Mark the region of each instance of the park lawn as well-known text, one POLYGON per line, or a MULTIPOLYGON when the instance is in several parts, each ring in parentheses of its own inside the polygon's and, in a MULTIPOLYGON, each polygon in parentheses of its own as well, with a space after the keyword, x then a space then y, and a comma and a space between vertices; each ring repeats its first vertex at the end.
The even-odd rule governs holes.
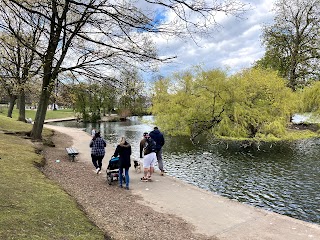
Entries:
POLYGON ((27 124, 23 122, 15 120, 14 118, 9 118, 3 115, 0 115, 0 131, 11 132, 30 132, 32 128, 32 124, 27 124))
MULTIPOLYGON (((74 117, 75 115, 74 111, 71 109, 62 109, 60 110, 54 110, 56 111, 51 110, 47 110, 46 117, 45 119, 57 119, 61 118, 74 117)), ((37 110, 28 110, 27 108, 25 115, 26 113, 26 118, 30 118, 33 120, 35 119, 36 111, 37 110)), ((0 112, 0 116, 7 116, 8 109, 4 107, 1 107, 0 112)), ((19 111, 18 109, 14 109, 12 115, 12 119, 13 119, 17 120, 19 115, 19 111)))
POLYGON ((71 198, 68 194, 52 181, 45 177, 41 171, 36 166, 43 164, 43 157, 37 154, 30 140, 25 139, 13 134, 6 134, 2 131, 4 127, 10 125, 10 132, 20 132, 21 128, 27 129, 31 129, 31 124, 22 123, 8 118, 12 122, 3 124, 3 115, 0 119, 0 211, 0 239, 66 239, 89 240, 104 239, 104 233, 91 222, 86 216, 84 212, 80 210, 75 200, 71 198))
MULTIPOLYGON (((27 124, 23 122, 15 120, 11 118, 5 117, 7 116, 0 115, 0 132, 11 133, 17 133, 21 135, 29 135, 32 129, 33 124, 27 124)), ((42 137, 45 139, 49 138, 52 134, 52 131, 49 129, 43 128, 42 137)))

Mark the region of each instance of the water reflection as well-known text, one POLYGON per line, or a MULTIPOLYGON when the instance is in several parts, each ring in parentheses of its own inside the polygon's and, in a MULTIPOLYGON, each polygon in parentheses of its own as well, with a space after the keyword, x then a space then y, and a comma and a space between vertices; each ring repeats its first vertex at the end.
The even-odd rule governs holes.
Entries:
MULTIPOLYGON (((164 147, 164 160, 166 169, 169 175, 174 176, 184 181, 226 197, 282 214, 303 220, 320 224, 320 191, 318 186, 320 181, 320 139, 303 140, 292 143, 265 144, 260 146, 260 150, 253 148, 240 148, 237 144, 200 140, 200 144, 194 145, 185 137, 166 137, 166 143, 164 147)), ((134 118, 130 121, 94 124, 85 124, 73 122, 56 123, 58 125, 81 128, 90 133, 92 128, 99 130, 108 142, 115 146, 121 136, 125 136, 132 145, 134 159, 139 157, 139 142, 144 131, 152 131, 152 117, 134 118)))

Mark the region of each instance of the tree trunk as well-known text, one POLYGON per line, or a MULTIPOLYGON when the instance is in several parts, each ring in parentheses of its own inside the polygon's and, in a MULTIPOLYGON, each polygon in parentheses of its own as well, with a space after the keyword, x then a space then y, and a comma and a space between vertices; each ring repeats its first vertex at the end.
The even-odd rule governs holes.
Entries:
POLYGON ((20 91, 19 102, 19 114, 18 121, 22 121, 24 122, 26 118, 25 111, 25 93, 24 89, 20 91))
POLYGON ((19 109, 20 104, 19 101, 19 97, 17 97, 16 108, 17 109, 19 109))
POLYGON ((42 138, 42 132, 45 118, 49 101, 50 96, 52 89, 52 87, 50 87, 50 77, 46 77, 48 78, 43 80, 44 83, 42 87, 42 91, 40 97, 40 99, 35 118, 33 126, 31 133, 31 138, 34 140, 41 140, 42 138))
POLYGON ((12 117, 13 110, 15 103, 15 102, 17 98, 17 96, 13 95, 10 96, 8 111, 7 117, 13 118, 12 117))

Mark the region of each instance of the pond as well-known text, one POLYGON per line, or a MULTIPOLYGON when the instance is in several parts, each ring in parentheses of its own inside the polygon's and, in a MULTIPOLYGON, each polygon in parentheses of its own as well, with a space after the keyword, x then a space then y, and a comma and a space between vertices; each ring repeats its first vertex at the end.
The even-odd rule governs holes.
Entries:
MULTIPOLYGON (((163 149, 163 157, 167 174, 214 193, 248 204, 305 221, 320 224, 320 138, 292 142, 268 144, 261 146, 259 150, 255 148, 242 148, 235 144, 228 144, 221 142, 202 142, 194 146, 187 137, 173 137, 165 136, 166 143, 163 149)), ((139 158, 139 145, 143 132, 153 130, 152 117, 132 117, 128 122, 111 122, 96 124, 88 124, 73 122, 67 122, 53 123, 61 126, 82 128, 90 134, 92 128, 100 130, 105 139, 115 147, 120 136, 125 136, 132 146, 133 152, 132 158, 139 158)))

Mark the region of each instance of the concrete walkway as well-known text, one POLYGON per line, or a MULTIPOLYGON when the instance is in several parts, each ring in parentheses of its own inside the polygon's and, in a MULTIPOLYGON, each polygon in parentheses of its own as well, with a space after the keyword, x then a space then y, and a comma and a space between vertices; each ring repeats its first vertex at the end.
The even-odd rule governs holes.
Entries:
MULTIPOLYGON (((298 220, 285 216, 260 209, 225 198, 203 190, 168 176, 161 176, 156 172, 153 177, 153 182, 140 182, 141 173, 137 173, 131 167, 130 178, 130 188, 131 193, 141 196, 143 200, 139 203, 152 207, 156 211, 173 214, 177 215, 195 226, 195 232, 210 236, 215 236, 220 239, 237 240, 263 240, 293 240, 320 239, 320 225, 313 224, 298 220)), ((90 135, 80 129, 68 128, 49 125, 44 126, 67 134, 73 138, 73 145, 80 153, 77 158, 78 161, 91 163, 89 143, 91 139, 90 135)), ((107 153, 104 159, 104 168, 114 152, 114 146, 107 145, 107 153)), ((105 169, 103 169, 102 178, 106 178, 105 169)))
POLYGON ((69 118, 54 119, 49 119, 44 121, 44 123, 56 122, 67 121, 72 121, 78 119, 74 117, 67 117, 69 118))

